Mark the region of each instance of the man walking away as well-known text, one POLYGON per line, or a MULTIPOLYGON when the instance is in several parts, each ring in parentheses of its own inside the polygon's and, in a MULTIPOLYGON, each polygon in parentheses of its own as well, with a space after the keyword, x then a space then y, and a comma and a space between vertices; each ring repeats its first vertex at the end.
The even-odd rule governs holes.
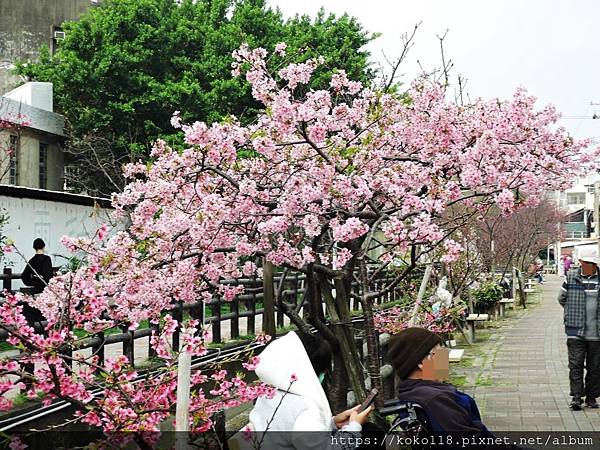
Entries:
POLYGON ((577 411, 581 409, 583 403, 582 398, 585 394, 585 405, 590 408, 598 408, 597 398, 600 394, 600 341, 598 295, 598 266, 600 259, 593 256, 581 256, 579 260, 580 268, 575 268, 567 273, 560 292, 558 300, 564 309, 564 322, 567 339, 571 401, 570 408, 577 411), (585 383, 584 382, 584 366, 586 370, 585 383))

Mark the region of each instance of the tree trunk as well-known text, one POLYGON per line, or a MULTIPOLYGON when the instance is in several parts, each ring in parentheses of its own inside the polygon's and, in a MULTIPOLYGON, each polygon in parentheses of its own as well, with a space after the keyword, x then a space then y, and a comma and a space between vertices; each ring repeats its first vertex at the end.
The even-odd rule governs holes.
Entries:
MULTIPOLYGON (((362 401, 366 396, 366 391, 364 383, 364 377, 361 368, 361 363, 358 352, 356 350, 353 335, 349 327, 350 323, 349 309, 346 308, 348 315, 344 317, 341 317, 332 294, 330 284, 323 274, 318 276, 321 293, 326 305, 333 333, 338 341, 340 355, 344 363, 348 377, 349 383, 356 396, 357 401, 362 401)), ((336 375, 335 372, 333 377, 335 382, 336 375)))
POLYGON ((274 268, 272 263, 264 259, 263 266, 263 331, 268 335, 275 337, 276 335, 275 308, 274 272, 274 268))
POLYGON ((318 330, 322 337, 330 343, 333 349, 334 353, 333 361, 334 365, 332 377, 329 381, 329 387, 326 391, 327 396, 333 411, 341 412, 346 409, 347 400, 348 378, 345 363, 340 352, 340 345, 339 340, 335 334, 325 325, 324 320, 321 320, 322 315, 322 295, 317 283, 317 279, 314 272, 309 270, 307 274, 307 283, 306 287, 308 296, 309 307, 308 318, 308 322, 318 330))
POLYGON ((334 366, 331 379, 329 381, 327 392, 332 411, 334 415, 346 410, 348 406, 347 396, 349 384, 348 376, 343 357, 339 351, 334 351, 333 361, 334 366))
MULTIPOLYGON (((371 388, 377 389, 381 394, 376 397, 376 407, 383 407, 383 386, 381 378, 381 368, 379 350, 379 337, 374 324, 374 317, 372 305, 372 301, 368 299, 369 290, 366 265, 362 259, 360 265, 362 292, 362 303, 364 318, 367 347, 368 354, 367 357, 367 364, 369 375, 371 379, 371 388)), ((338 283, 336 279, 336 288, 338 283)))
POLYGON ((518 275, 518 286, 520 299, 520 303, 523 308, 526 309, 526 294, 524 290, 524 284, 522 272, 518 275))

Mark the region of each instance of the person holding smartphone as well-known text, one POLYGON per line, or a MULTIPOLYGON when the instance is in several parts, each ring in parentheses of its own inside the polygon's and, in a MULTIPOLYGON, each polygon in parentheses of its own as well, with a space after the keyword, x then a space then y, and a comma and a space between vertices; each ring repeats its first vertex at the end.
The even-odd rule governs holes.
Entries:
POLYGON ((234 448, 255 448, 258 442, 260 448, 281 448, 303 450, 357 448, 352 443, 356 438, 360 438, 363 425, 366 423, 373 406, 360 411, 362 404, 333 416, 325 393, 322 386, 326 373, 330 371, 332 363, 332 348, 326 340, 316 335, 300 332, 291 332, 286 335, 270 343, 259 356, 260 361, 255 371, 261 381, 276 388, 274 398, 262 397, 258 398, 249 416, 249 423, 247 429, 249 435, 245 443, 243 436, 236 435, 234 448))

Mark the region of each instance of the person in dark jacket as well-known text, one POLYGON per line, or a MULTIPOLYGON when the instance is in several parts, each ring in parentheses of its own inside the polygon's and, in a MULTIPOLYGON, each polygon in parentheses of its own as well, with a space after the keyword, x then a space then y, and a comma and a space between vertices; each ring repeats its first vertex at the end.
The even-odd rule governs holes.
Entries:
POLYGON ((569 368, 570 392, 572 399, 570 406, 572 410, 578 411, 582 409, 583 402, 582 398, 585 394, 585 405, 590 408, 599 408, 596 398, 600 395, 600 330, 599 285, 598 266, 600 259, 594 256, 581 256, 579 260, 580 268, 575 268, 567 273, 557 301, 564 307, 564 324, 567 341, 569 368), (586 370, 585 383, 584 382, 584 366, 586 370))
POLYGON ((35 255, 29 260, 22 274, 22 280, 25 285, 31 287, 33 294, 38 294, 42 292, 52 277, 53 275, 52 262, 50 257, 45 254, 45 242, 40 238, 36 238, 33 243, 33 247, 35 251, 35 255))
POLYGON ((419 404, 425 410, 429 427, 428 433, 454 438, 450 443, 446 438, 444 444, 423 447, 425 448, 450 449, 531 450, 500 440, 491 433, 483 423, 475 400, 469 395, 457 390, 453 385, 444 382, 449 373, 449 350, 442 346, 442 339, 437 334, 422 328, 411 327, 391 337, 388 349, 388 355, 400 382, 397 387, 397 396, 399 401, 419 404), (483 445, 480 440, 486 441, 483 445))
MULTIPOLYGON (((53 271, 51 258, 45 254, 45 242, 40 238, 36 238, 33 242, 33 247, 35 251, 35 255, 29 260, 22 274, 22 280, 25 285, 31 287, 32 294, 41 294, 53 275, 53 271)), ((23 313, 29 325, 31 326, 39 333, 41 332, 42 324, 46 319, 38 309, 33 307, 27 302, 21 302, 20 304, 23 308, 23 313)), ((33 374, 34 368, 34 364, 25 364, 23 369, 27 372, 33 374)), ((30 388, 30 382, 26 381, 26 386, 30 388)))
POLYGON ((448 349, 441 346, 442 340, 438 335, 425 329, 413 327, 402 331, 390 339, 388 354, 396 374, 400 380, 397 390, 398 400, 418 403, 426 412, 434 433, 466 434, 484 437, 489 437, 493 436, 482 422, 476 403, 470 396, 459 391, 453 385, 442 382, 448 377, 449 366, 448 359, 448 349))

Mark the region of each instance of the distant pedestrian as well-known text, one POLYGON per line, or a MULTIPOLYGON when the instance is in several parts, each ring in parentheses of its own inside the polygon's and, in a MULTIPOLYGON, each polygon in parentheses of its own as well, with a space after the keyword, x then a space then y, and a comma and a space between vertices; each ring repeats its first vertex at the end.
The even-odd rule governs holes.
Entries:
MULTIPOLYGON (((40 238, 36 238, 33 242, 33 247, 35 254, 28 262, 22 274, 22 280, 25 285, 31 288, 31 292, 35 295, 41 293, 47 285, 53 275, 52 262, 50 257, 45 254, 45 242, 40 238)), ((37 333, 43 333, 42 324, 46 319, 38 309, 32 306, 27 301, 18 303, 23 307, 23 313, 29 325, 35 329, 37 333)), ((28 363, 24 365, 24 371, 30 374, 34 373, 34 363, 28 363)), ((29 389, 31 386, 31 381, 26 379, 25 384, 29 389)))
POLYGON ((565 270, 565 257, 566 256, 562 255, 557 265, 558 273, 558 275, 562 278, 564 277, 566 273, 565 270))
POLYGON ((535 262, 534 267, 535 275, 534 273, 534 277, 541 285, 544 281, 543 273, 544 269, 544 266, 542 260, 538 258, 535 262))
POLYGON ((570 269, 572 265, 572 260, 570 256, 566 256, 564 263, 564 267, 565 275, 567 274, 570 269))
POLYGON ((580 269, 568 272, 562 286, 558 300, 564 309, 564 323, 567 341, 569 368, 570 392, 572 399, 570 406, 573 410, 580 411, 583 403, 582 398, 585 394, 585 405, 590 408, 598 408, 597 398, 600 394, 600 322, 599 318, 600 310, 598 306, 599 296, 598 270, 599 258, 592 256, 579 257, 580 269), (586 372, 584 383, 584 367, 586 372))
POLYGON ((35 251, 35 255, 29 260, 22 274, 22 280, 25 285, 31 287, 33 294, 38 294, 42 292, 52 277, 53 275, 52 262, 50 257, 45 254, 45 242, 40 238, 36 238, 33 243, 33 247, 35 251))
MULTIPOLYGON (((45 254, 45 242, 40 238, 36 238, 33 243, 33 247, 35 251, 35 255, 29 260, 22 274, 22 280, 24 284, 30 288, 32 294, 39 294, 43 291, 47 284, 53 276, 52 262, 50 257, 45 254)), ((31 306, 26 302, 22 302, 23 309, 23 313, 29 324, 35 328, 40 322, 46 319, 39 310, 31 306)))

